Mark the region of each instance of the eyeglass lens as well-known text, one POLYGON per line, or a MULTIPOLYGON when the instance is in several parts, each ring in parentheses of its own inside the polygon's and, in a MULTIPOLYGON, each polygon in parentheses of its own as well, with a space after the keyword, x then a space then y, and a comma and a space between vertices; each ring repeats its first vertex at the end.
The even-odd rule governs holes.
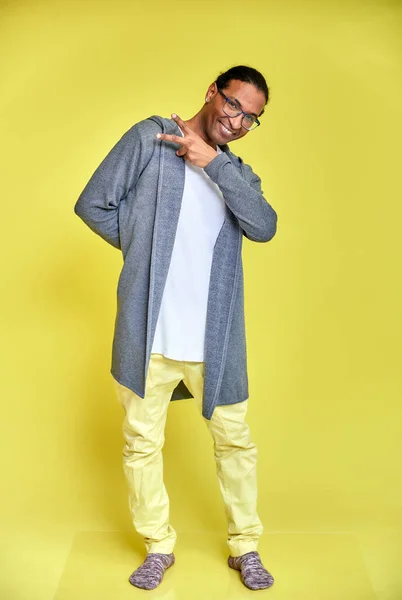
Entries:
MULTIPOLYGON (((226 100, 224 107, 224 111, 228 116, 233 117, 237 116, 241 113, 237 107, 230 101, 226 100)), ((245 116, 244 114, 242 121, 243 126, 247 129, 252 129, 257 126, 256 119, 251 116, 245 116)))

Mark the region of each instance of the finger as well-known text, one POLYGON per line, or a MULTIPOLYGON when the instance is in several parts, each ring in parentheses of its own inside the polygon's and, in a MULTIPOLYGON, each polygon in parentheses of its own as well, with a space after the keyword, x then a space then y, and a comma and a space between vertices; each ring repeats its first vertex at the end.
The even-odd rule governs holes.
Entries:
POLYGON ((182 136, 172 135, 174 134, 167 134, 160 133, 156 134, 157 139, 163 141, 170 141, 175 143, 179 143, 181 145, 185 145, 186 142, 182 136))
POLYGON ((187 124, 177 115, 173 113, 171 116, 184 132, 184 133, 188 132, 192 131, 191 130, 187 124))
POLYGON ((187 148, 183 146, 178 150, 176 151, 176 155, 179 156, 184 156, 187 152, 187 148))

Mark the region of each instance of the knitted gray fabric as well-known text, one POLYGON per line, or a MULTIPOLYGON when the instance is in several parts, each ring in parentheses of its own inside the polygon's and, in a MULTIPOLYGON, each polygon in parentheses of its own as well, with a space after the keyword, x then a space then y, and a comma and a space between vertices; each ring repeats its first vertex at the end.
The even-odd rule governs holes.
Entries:
POLYGON ((241 571, 241 579, 245 586, 252 590, 264 589, 272 586, 274 582, 274 578, 263 566, 258 552, 254 551, 238 557, 229 557, 228 562, 229 566, 233 569, 241 571))
MULTIPOLYGON (((180 130, 175 121, 155 115, 132 126, 114 146, 96 170, 82 192, 74 208, 75 212, 93 231, 122 252, 124 260, 117 287, 117 310, 112 352, 111 375, 119 382, 144 399, 148 368, 156 326, 171 258, 180 212, 185 181, 185 161, 176 155, 177 145, 156 140, 156 133, 179 134, 180 130)), ((243 237, 258 242, 267 242, 276 234, 277 214, 266 200, 261 189, 261 180, 252 168, 231 152, 227 145, 221 145, 223 152, 214 157, 203 170, 220 189, 226 204, 226 217, 214 247, 208 299, 208 313, 205 332, 205 377, 203 395, 203 416, 210 421, 216 405, 229 405, 248 399, 248 385, 244 315, 244 286, 241 254, 243 237)), ((172 394, 172 401, 192 397, 184 383, 180 382, 172 394)), ((182 294, 189 292, 183 287, 182 294)))
POLYGON ((142 565, 131 574, 129 581, 132 585, 143 589, 150 590, 155 588, 160 584, 167 569, 174 564, 175 560, 174 554, 149 553, 142 565))

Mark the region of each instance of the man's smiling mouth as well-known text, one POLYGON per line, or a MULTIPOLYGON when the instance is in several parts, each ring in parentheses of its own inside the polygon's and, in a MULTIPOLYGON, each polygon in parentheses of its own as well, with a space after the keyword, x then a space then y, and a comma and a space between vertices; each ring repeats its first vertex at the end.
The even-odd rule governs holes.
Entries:
POLYGON ((236 135, 236 132, 233 131, 227 127, 220 121, 218 121, 224 134, 224 135, 229 136, 236 135))

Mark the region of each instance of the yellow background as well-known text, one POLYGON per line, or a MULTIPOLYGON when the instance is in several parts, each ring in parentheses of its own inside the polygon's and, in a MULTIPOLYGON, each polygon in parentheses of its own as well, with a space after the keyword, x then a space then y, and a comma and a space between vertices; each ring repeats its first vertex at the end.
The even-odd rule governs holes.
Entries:
MULTIPOLYGON (((121 414, 109 372, 116 303, 116 285, 122 262, 121 253, 93 234, 73 213, 74 202, 100 161, 129 127, 152 114, 190 118, 201 106, 208 86, 220 72, 236 64, 249 64, 265 73, 272 95, 260 128, 231 146, 262 177, 264 194, 278 213, 278 232, 269 244, 244 243, 250 401, 249 422, 259 449, 260 514, 266 528, 266 546, 273 561, 282 536, 351 534, 371 586, 366 595, 341 590, 342 598, 402 599, 401 559, 402 551, 401 265, 402 3, 397 1, 222 0, 218 2, 106 1, 5 1, 0 4, 1 94, 1 202, 2 206, 1 473, 0 597, 5 600, 71 598, 59 586, 73 542, 84 532, 132 532, 121 463, 121 414)), ((189 543, 208 531, 224 542, 225 522, 208 433, 190 399, 170 404, 165 451, 166 483, 170 494, 172 523, 189 543)), ((314 581, 303 581, 298 597, 319 600, 333 596, 314 594, 314 581)), ((207 577, 193 566, 200 598, 207 577)), ((281 592, 280 577, 269 597, 296 598, 281 592)), ((138 557, 142 546, 132 534, 138 557)), ((305 546, 303 542, 295 560, 301 560, 305 546)), ((289 580, 297 577, 287 565, 289 580)), ((196 597, 183 589, 183 598, 196 597)))

